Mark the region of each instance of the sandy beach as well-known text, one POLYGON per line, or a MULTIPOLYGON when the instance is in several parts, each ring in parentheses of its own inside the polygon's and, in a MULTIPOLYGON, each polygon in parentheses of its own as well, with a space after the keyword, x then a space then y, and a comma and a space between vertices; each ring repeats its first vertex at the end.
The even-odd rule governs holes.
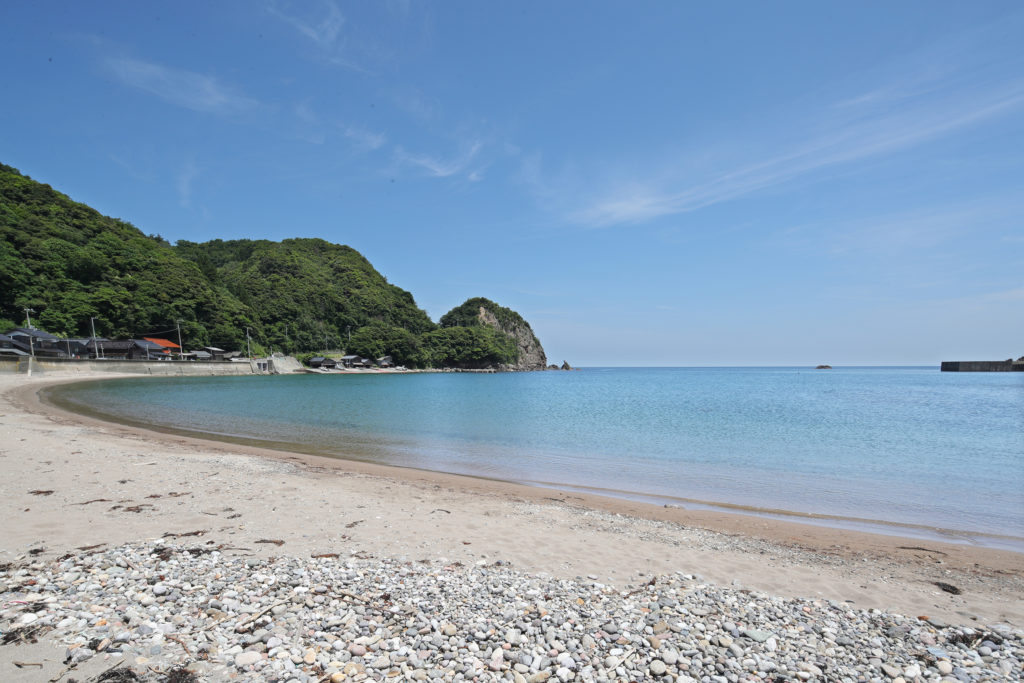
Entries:
MULTIPOLYGON (((526 573, 599 582, 611 590, 629 591, 661 575, 689 575, 714 585, 782 597, 833 601, 855 607, 976 627, 1002 622, 1018 629, 1024 624, 1024 555, 1000 550, 855 532, 735 514, 665 507, 506 483, 240 446, 106 423, 65 412, 39 401, 38 389, 68 378, 0 376, 0 465, 3 475, 0 485, 0 565, 40 566, 57 558, 155 539, 187 539, 221 548, 224 557, 257 558, 325 555, 467 566, 501 564, 526 573)), ((0 680, 48 680, 62 670, 65 653, 43 639, 36 645, 0 647, 0 680), (41 663, 44 667, 16 668, 15 660, 41 663)), ((74 673, 98 672, 116 662, 97 656, 74 673)))

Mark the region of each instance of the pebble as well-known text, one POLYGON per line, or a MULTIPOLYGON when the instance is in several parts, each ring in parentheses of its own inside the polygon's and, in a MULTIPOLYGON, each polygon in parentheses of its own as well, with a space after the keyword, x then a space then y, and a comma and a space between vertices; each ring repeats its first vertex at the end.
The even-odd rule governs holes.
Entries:
POLYGON ((118 655, 144 673, 186 666, 201 680, 294 682, 386 680, 505 680, 522 683, 651 679, 721 683, 757 680, 915 681, 954 677, 958 681, 1007 680, 1024 665, 1024 631, 1007 625, 956 627, 819 599, 790 599, 709 583, 692 573, 645 577, 641 589, 617 590, 591 579, 565 580, 520 573, 506 564, 473 563, 467 566, 382 558, 237 557, 208 546, 177 545, 155 541, 73 555, 60 561, 4 565, 0 572, 0 631, 6 634, 19 628, 43 628, 40 638, 64 649, 69 664, 118 655))
POLYGON ((262 658, 260 653, 251 651, 247 651, 238 654, 234 660, 235 666, 242 668, 247 667, 254 664, 262 658))

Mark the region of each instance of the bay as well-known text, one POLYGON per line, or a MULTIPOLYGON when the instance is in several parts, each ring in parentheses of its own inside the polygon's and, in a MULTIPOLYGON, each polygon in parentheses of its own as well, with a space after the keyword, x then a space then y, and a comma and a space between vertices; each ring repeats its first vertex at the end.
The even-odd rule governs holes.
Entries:
POLYGON ((58 404, 112 419, 338 457, 584 491, 684 507, 721 508, 840 526, 1024 550, 1024 375, 1015 373, 940 373, 937 368, 587 368, 572 372, 481 374, 462 373, 362 374, 124 379, 63 385, 49 391, 58 404))

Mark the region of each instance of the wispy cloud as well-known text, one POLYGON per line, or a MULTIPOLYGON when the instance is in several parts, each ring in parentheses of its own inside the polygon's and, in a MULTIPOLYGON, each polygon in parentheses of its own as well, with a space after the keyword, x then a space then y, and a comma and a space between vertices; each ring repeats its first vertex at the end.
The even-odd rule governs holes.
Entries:
POLYGON ((330 63, 361 73, 373 73, 351 57, 345 28, 347 22, 345 17, 334 0, 321 0, 317 2, 302 2, 292 9, 283 9, 280 2, 269 2, 266 9, 271 15, 283 21, 312 43, 321 58, 330 63))
POLYGON ((257 101, 244 95, 232 87, 221 83, 215 77, 131 58, 111 58, 106 60, 105 65, 112 74, 125 84, 157 96, 173 104, 197 111, 222 115, 238 114, 259 106, 257 101))
POLYGON ((342 133, 357 149, 368 151, 379 149, 387 143, 387 136, 383 133, 376 133, 357 126, 346 124, 341 124, 342 133))
POLYGON ((179 204, 184 208, 191 208, 192 202, 193 185, 200 172, 200 170, 193 161, 188 161, 179 172, 176 181, 179 199, 179 204))
MULTIPOLYGON (((432 177, 448 177, 460 174, 468 170, 473 163, 475 158, 482 147, 482 142, 476 141, 467 145, 461 154, 451 160, 423 154, 415 154, 408 152, 400 146, 395 148, 394 157, 398 163, 423 169, 432 177)), ((479 176, 474 180, 479 180, 481 176, 479 176)))
POLYGON ((319 8, 322 10, 317 18, 301 17, 283 10, 273 3, 268 5, 268 11, 273 15, 286 22, 301 34, 322 47, 327 48, 334 47, 338 40, 345 23, 345 18, 336 4, 330 0, 319 3, 319 8))
MULTIPOLYGON (((1024 104, 1024 82, 1018 82, 985 92, 976 92, 967 98, 954 98, 942 103, 922 102, 894 114, 875 112, 865 115, 860 121, 822 132, 791 150, 720 174, 707 181, 667 188, 661 183, 630 182, 614 190, 610 199, 603 199, 572 214, 573 219, 585 224, 595 226, 642 222, 661 216, 684 213, 737 198, 796 179, 827 168, 888 155, 1019 108, 1024 104)), ((875 100, 870 105, 880 110, 888 109, 884 100, 875 100)))
MULTIPOLYGON (((1024 61, 989 51, 988 43, 1006 43, 1003 27, 988 26, 918 51, 873 72, 855 76, 843 86, 837 86, 827 95, 811 96, 793 104, 775 125, 760 120, 756 138, 747 137, 748 147, 761 153, 732 156, 708 149, 676 148, 676 159, 663 158, 650 177, 619 177, 585 183, 601 193, 595 198, 567 212, 572 220, 591 227, 639 223, 663 216, 681 214, 801 180, 824 171, 843 170, 859 162, 881 160, 926 143, 1024 109, 1024 83, 1019 68, 1024 61), (689 167, 689 173, 678 172, 679 159, 705 158, 702 168, 689 167)), ((736 135, 742 145, 742 131, 736 135)))

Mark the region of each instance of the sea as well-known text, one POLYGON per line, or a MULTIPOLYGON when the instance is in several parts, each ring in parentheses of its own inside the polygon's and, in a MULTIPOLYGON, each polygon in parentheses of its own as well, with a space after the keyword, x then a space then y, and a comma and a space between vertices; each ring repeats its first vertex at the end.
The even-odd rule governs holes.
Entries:
POLYGON ((1024 552, 1024 373, 941 373, 937 367, 731 368, 596 368, 524 373, 343 373, 320 375, 119 379, 61 385, 48 390, 48 398, 68 408, 112 420, 281 449, 591 493, 693 509, 713 509, 913 537, 975 544, 1024 552))

